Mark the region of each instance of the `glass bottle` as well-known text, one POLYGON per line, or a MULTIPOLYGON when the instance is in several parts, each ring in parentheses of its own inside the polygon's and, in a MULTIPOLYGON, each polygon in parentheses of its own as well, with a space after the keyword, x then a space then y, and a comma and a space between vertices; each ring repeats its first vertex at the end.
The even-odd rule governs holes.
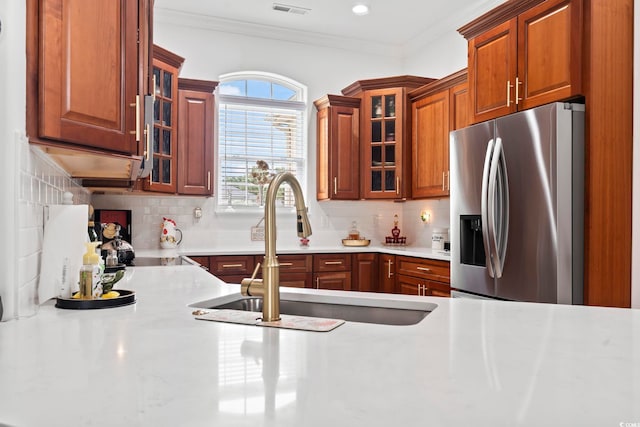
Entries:
POLYGON ((360 234, 357 228, 357 224, 356 221, 353 221, 351 225, 351 227, 348 234, 348 238, 352 240, 357 240, 360 238, 360 234))

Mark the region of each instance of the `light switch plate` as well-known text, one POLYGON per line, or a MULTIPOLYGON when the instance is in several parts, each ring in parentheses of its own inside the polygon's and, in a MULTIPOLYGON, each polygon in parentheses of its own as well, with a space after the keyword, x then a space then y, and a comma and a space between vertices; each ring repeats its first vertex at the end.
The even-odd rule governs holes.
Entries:
POLYGON ((255 227, 251 227, 251 240, 254 241, 264 241, 265 239, 265 234, 264 227, 258 226, 253 226, 255 227))

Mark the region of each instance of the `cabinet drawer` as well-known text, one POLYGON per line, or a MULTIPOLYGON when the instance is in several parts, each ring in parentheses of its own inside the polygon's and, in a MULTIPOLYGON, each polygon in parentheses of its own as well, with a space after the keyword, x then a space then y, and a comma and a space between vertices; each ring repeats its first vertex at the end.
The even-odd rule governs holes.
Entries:
POLYGON ((396 292, 398 293, 410 295, 431 296, 435 296, 450 297, 450 288, 447 284, 416 277, 404 275, 399 275, 397 278, 396 292))
MULTIPOLYGON (((312 273, 313 263, 312 255, 278 255, 278 261, 281 273, 312 273)), ((263 263, 264 256, 258 255, 260 256, 256 256, 256 262, 263 263)))
POLYGON ((450 263, 447 261, 431 260, 411 257, 397 256, 396 258, 397 266, 396 270, 398 274, 427 279, 448 284, 450 281, 450 263))
POLYGON ((321 254, 317 255, 314 255, 314 272, 344 271, 351 271, 351 254, 321 254))
POLYGON ((210 272, 215 275, 239 275, 237 274, 248 275, 244 277, 250 277, 255 267, 254 256, 248 255, 241 256, 214 256, 210 257, 209 264, 210 272))

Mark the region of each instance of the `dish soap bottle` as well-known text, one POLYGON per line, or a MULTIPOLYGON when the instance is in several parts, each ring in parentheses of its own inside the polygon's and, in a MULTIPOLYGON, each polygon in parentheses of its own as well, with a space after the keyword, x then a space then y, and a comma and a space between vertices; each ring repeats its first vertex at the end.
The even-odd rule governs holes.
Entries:
POLYGON ((83 257, 83 264, 80 270, 80 287, 79 291, 81 299, 90 299, 101 298, 102 292, 100 260, 100 256, 96 252, 96 248, 99 242, 85 242, 86 252, 83 257))

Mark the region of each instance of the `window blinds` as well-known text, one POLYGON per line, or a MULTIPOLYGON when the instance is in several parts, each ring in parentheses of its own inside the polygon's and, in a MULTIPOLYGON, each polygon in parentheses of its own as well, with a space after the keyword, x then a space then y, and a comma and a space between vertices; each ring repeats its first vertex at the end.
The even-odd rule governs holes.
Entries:
MULTIPOLYGON (((235 207, 246 206, 262 206, 267 182, 269 177, 281 171, 288 171, 295 175, 302 184, 305 176, 304 127, 304 103, 295 101, 280 101, 222 95, 219 102, 219 126, 218 205, 235 207), (261 169, 262 162, 268 163, 268 170, 261 169)), ((286 206, 293 205, 293 200, 287 191, 281 191, 280 197, 286 206)))

